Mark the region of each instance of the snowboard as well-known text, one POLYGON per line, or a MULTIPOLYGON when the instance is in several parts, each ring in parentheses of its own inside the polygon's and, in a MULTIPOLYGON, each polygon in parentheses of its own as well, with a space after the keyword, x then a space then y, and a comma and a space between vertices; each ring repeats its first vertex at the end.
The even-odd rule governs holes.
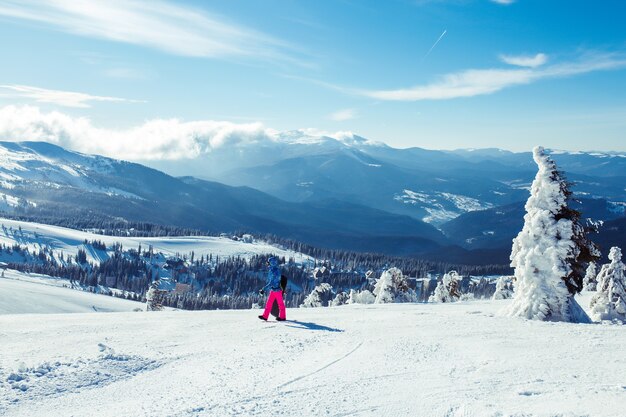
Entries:
MULTIPOLYGON (((271 315, 278 319, 279 316, 279 308, 278 304, 276 300, 274 300, 271 311, 271 315)), ((286 276, 282 275, 281 274, 281 278, 280 285, 284 295, 286 289, 288 280, 286 276)))

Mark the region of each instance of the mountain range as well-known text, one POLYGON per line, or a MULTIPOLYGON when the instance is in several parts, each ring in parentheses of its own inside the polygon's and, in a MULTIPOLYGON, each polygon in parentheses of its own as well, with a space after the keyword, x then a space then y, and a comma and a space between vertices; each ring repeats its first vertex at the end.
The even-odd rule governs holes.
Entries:
MULTIPOLYGON (((505 262, 511 239, 520 230, 524 215, 523 205, 536 170, 531 153, 517 153, 496 149, 440 151, 417 148, 398 149, 351 134, 333 137, 296 131, 278 134, 275 139, 215 148, 193 160, 148 162, 152 167, 99 156, 81 154, 42 142, 0 142, 0 210, 34 216, 90 216, 165 224, 219 232, 244 231, 255 233, 271 233, 321 247, 393 254, 427 256, 435 259, 470 263, 505 262)), ((626 199, 626 154, 615 153, 551 151, 553 157, 572 183, 582 216, 617 224, 606 228, 607 244, 618 244, 626 199)))
MULTIPOLYGON (((153 162, 149 164, 173 175, 189 175, 235 186, 248 186, 288 201, 311 202, 332 198, 352 202, 397 214, 407 215, 437 226, 468 212, 486 209, 526 200, 529 188, 536 171, 531 152, 517 153, 496 149, 442 151, 417 148, 399 149, 347 133, 333 137, 313 134, 304 131, 278 133, 273 140, 241 142, 216 148, 193 160, 153 162)), ((626 201, 626 154, 615 153, 551 151, 559 166, 576 185, 575 190, 578 196, 619 202, 626 201)))

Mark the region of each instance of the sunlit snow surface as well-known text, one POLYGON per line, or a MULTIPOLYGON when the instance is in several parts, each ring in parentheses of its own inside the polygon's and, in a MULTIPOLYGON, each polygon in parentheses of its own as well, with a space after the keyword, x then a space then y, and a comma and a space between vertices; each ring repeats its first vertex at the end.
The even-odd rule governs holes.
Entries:
POLYGON ((53 278, 37 274, 29 274, 6 270, 3 277, 0 277, 0 314, 61 313, 114 312, 128 312, 138 309, 145 309, 145 304, 109 296, 95 294, 77 289, 72 289, 69 280, 53 278))
POLYGON ((547 323, 497 316, 508 300, 438 304, 351 305, 332 308, 289 309, 287 323, 258 321, 258 310, 189 312, 183 311, 71 314, 0 315, 0 415, 20 416, 453 416, 623 416, 626 402, 626 332, 623 326, 547 323))

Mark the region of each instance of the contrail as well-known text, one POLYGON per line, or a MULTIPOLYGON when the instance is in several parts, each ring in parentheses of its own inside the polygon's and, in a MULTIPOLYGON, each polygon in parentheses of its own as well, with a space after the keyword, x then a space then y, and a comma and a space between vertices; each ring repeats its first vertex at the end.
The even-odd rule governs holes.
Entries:
POLYGON ((447 29, 444 29, 444 30, 440 36, 434 43, 427 53, 424 57, 423 59, 424 59, 428 56, 441 40, 445 35, 447 33, 447 29))

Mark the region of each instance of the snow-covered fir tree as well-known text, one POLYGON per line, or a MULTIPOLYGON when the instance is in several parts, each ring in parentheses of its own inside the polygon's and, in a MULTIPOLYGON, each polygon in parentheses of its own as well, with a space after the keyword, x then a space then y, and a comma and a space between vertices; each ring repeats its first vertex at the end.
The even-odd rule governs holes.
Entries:
POLYGON ((497 300, 508 299, 512 298, 514 293, 514 285, 513 283, 514 277, 510 276, 501 276, 496 283, 496 288, 494 293, 492 297, 493 300, 497 300))
POLYGON ((461 278, 456 271, 451 271, 446 273, 438 283, 433 294, 429 297, 428 302, 435 303, 457 302, 461 296, 459 290, 461 278))
POLYGON ((358 291, 351 288, 348 300, 347 299, 347 304, 372 304, 375 302, 376 298, 370 291, 366 289, 362 291, 358 291))
POLYGON ((349 297, 347 293, 343 291, 337 293, 335 297, 332 301, 330 305, 331 306, 338 306, 343 305, 347 303, 349 297))
POLYGON ((510 315, 539 320, 577 322, 589 322, 590 319, 574 299, 574 295, 582 290, 585 268, 589 262, 597 260, 600 254, 597 248, 587 237, 587 231, 580 222, 580 213, 568 207, 571 192, 569 186, 562 173, 558 171, 555 163, 544 151, 543 147, 536 147, 533 151, 533 157, 538 166, 538 172, 532 184, 530 196, 525 206, 524 226, 513 242, 511 257, 511 266, 515 268, 515 291, 513 301, 508 311, 510 315))
POLYGON ((595 262, 590 262, 586 271, 585 276, 583 280, 584 289, 588 291, 596 291, 597 285, 596 274, 597 276, 597 268, 595 262))
POLYGON ((623 323, 626 322, 626 289, 625 266, 621 259, 622 255, 620 248, 616 247, 612 247, 609 254, 610 263, 603 265, 597 276, 597 291, 591 301, 590 305, 592 312, 593 318, 599 321, 604 320, 618 321, 623 323))
POLYGON ((373 293, 376 296, 375 303, 413 302, 418 301, 414 290, 409 285, 408 281, 399 268, 391 268, 383 272, 381 276, 376 282, 373 293))
POLYGON ((311 293, 305 298, 300 306, 306 308, 313 307, 317 307, 328 306, 330 301, 333 299, 334 293, 333 289, 331 285, 327 283, 321 283, 315 287, 311 293))

